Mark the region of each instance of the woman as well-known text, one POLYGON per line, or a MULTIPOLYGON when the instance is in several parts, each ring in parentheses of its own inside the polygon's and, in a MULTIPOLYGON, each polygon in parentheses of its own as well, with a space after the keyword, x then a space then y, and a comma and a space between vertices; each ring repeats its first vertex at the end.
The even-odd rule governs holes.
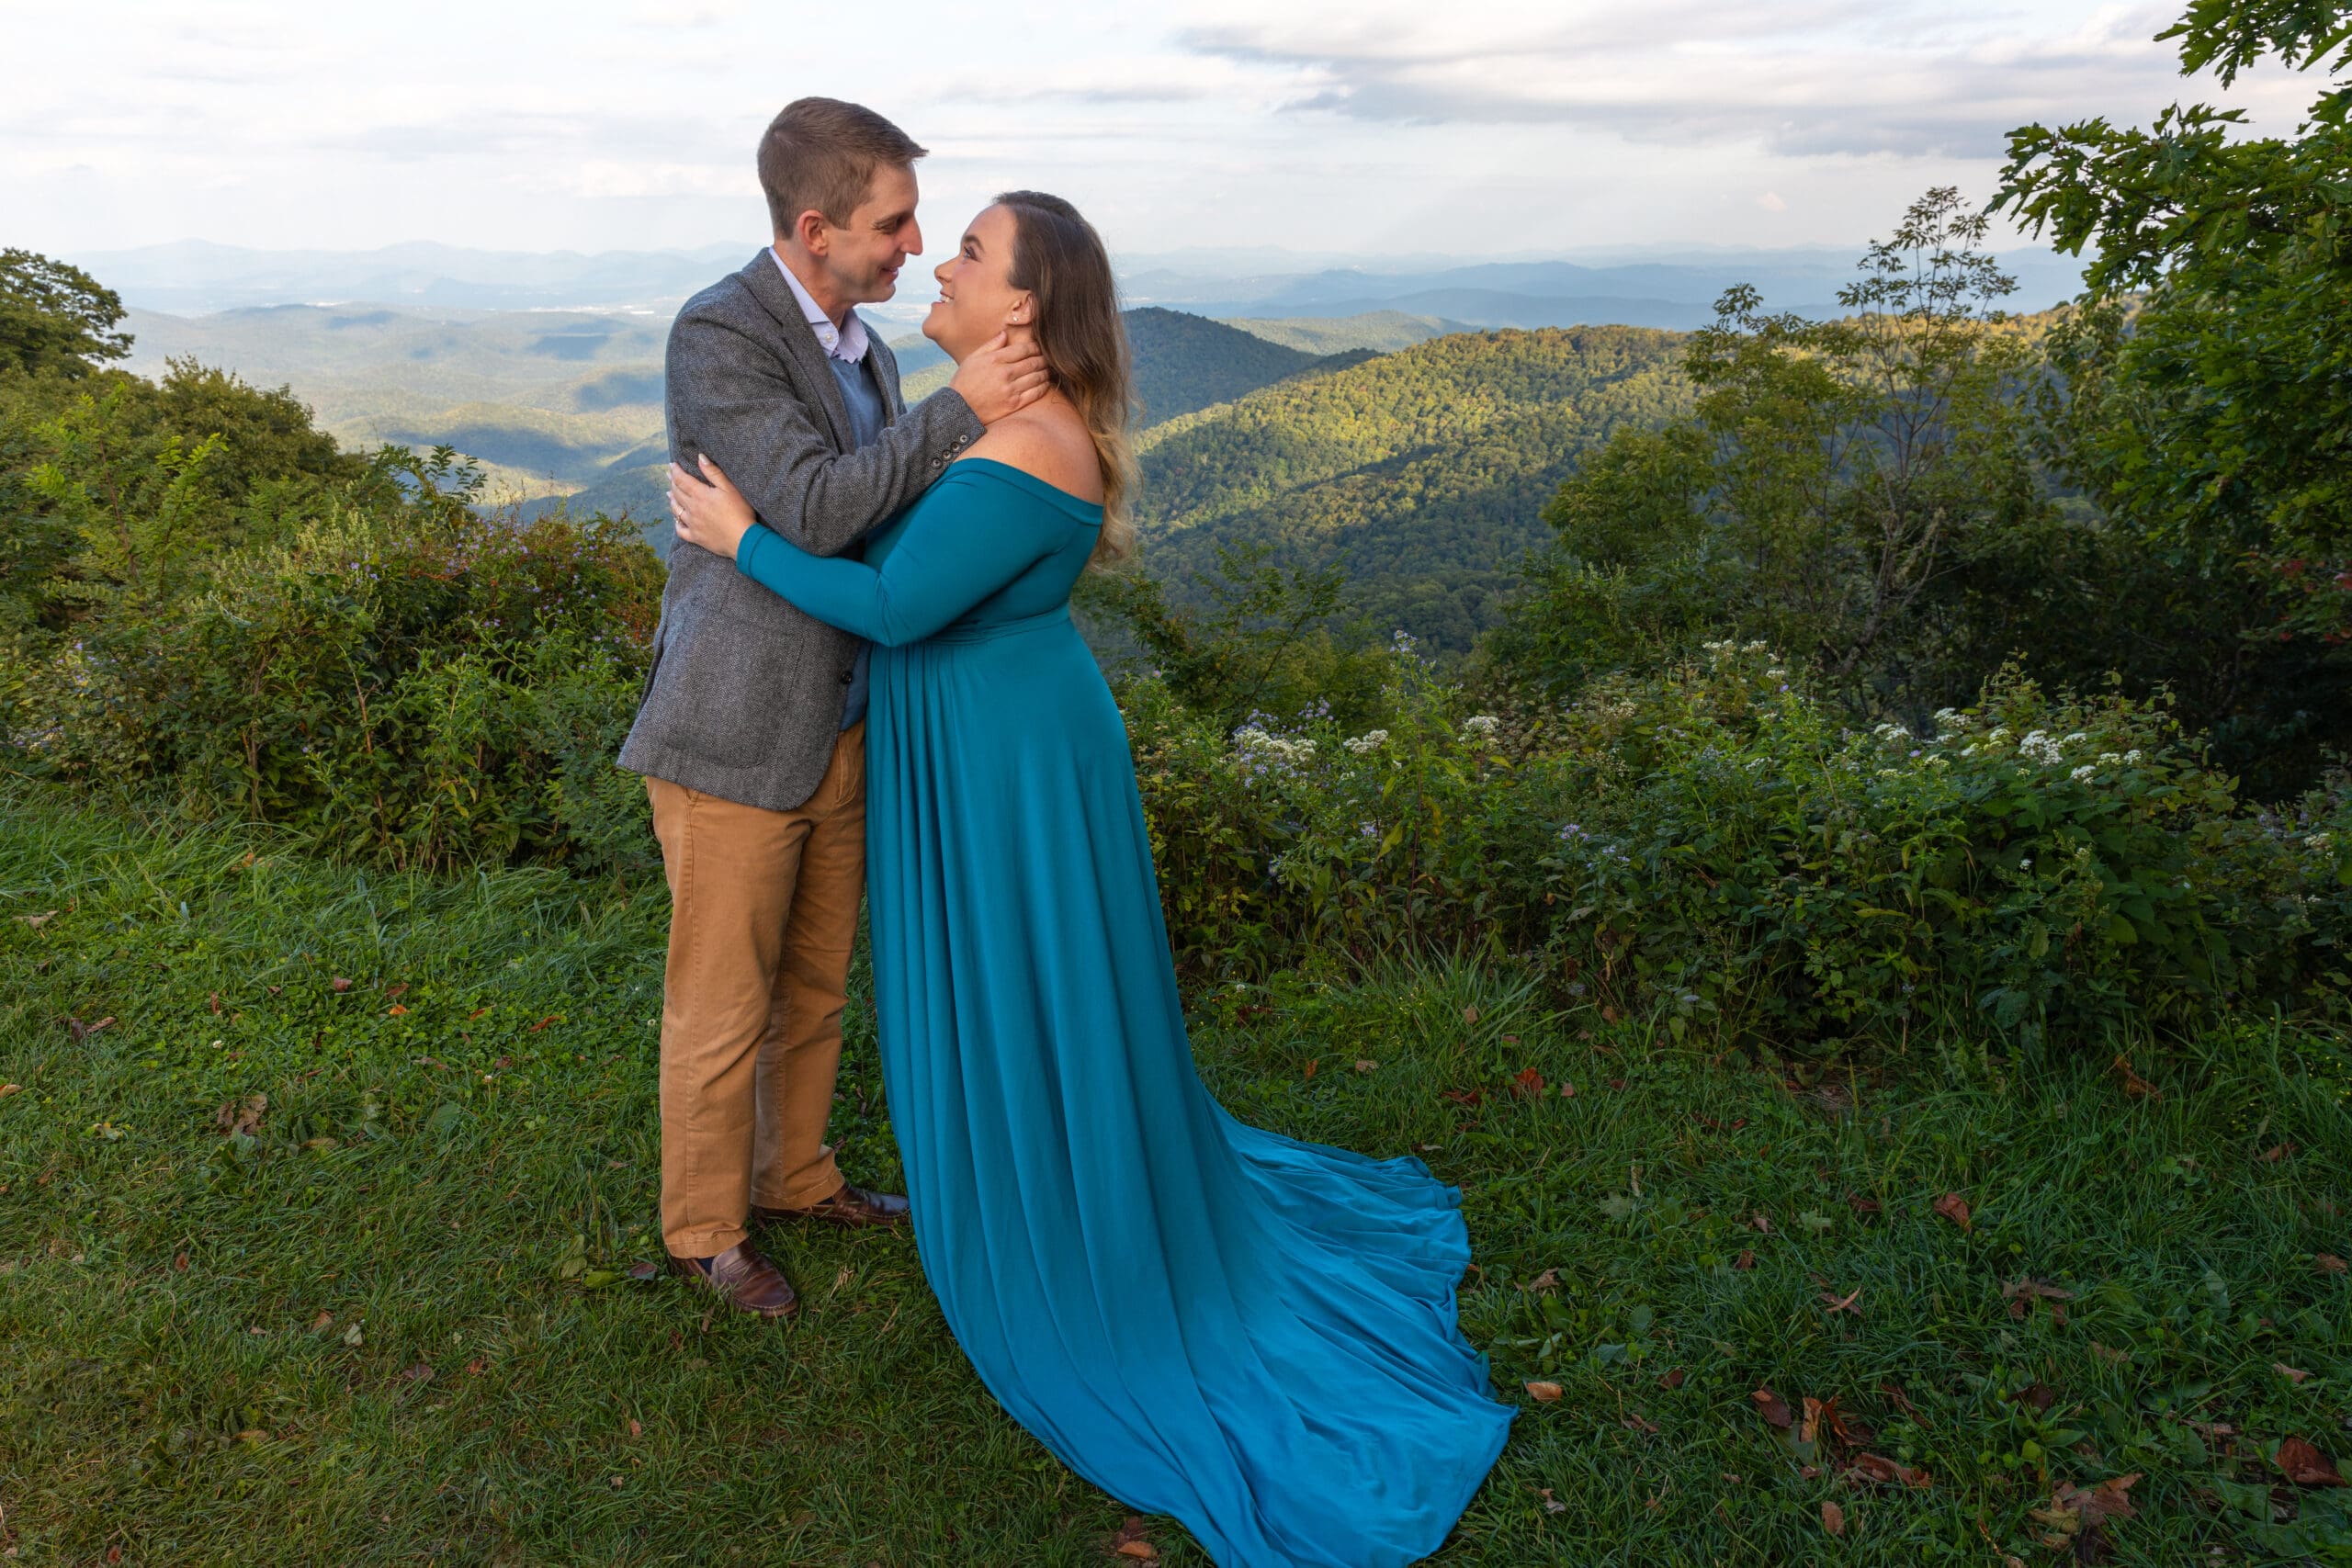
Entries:
POLYGON ((957 359, 1001 332, 1036 341, 1055 376, 1052 395, 996 426, 854 560, 812 558, 768 531, 714 467, 702 485, 672 469, 679 539, 711 549, 811 615, 873 641, 868 729, 868 867, 876 1007, 887 1094, 906 1170, 919 1255, 957 1340, 1002 1404, 1070 1467, 1128 1506, 1177 1517, 1225 1568, 1365 1568, 1410 1562, 1437 1548, 1501 1450, 1512 1412, 1489 1398, 1485 1361, 1459 1334, 1453 1292, 1470 1255, 1457 1194, 1412 1159, 1377 1161, 1240 1125, 1201 1086, 1189 1052, 1123 719, 1068 611, 1079 573, 1129 548, 1128 367, 1114 280, 1099 237, 1066 201, 1020 191, 981 212, 944 265, 924 333, 957 359))

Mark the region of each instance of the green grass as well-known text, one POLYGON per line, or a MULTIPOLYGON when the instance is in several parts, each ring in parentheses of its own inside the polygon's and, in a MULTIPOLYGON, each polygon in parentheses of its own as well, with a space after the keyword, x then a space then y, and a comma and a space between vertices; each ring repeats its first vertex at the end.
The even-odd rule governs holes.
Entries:
MULTIPOLYGON (((151 827, 21 790, 0 800, 0 1546, 26 1563, 121 1562, 1106 1563, 1124 1509, 1066 1472, 989 1402, 953 1347, 903 1236, 771 1233, 809 1309, 782 1329, 712 1316, 678 1286, 628 1276, 657 1255, 654 1065, 663 898, 538 873, 427 881, 323 867, 264 837, 151 827), (215 1111, 259 1094, 269 1101, 251 1136, 220 1132, 215 1111)), ((1244 1118, 1381 1154, 1416 1150, 1465 1190, 1478 1266, 1462 1292, 1465 1325, 1523 1413, 1510 1449, 1439 1563, 2062 1562, 2030 1516, 2057 1483, 2143 1472, 2106 1539, 2117 1563, 2347 1560, 2352 1531, 2324 1529, 2328 1495, 2286 1487, 2265 1456, 2286 1437, 2346 1450, 2352 1286, 2316 1255, 2350 1256, 2346 1059, 2323 1040, 2260 1024, 2132 1058, 2161 1095, 2134 1100, 2098 1058, 1962 1087, 1895 1072, 1813 1072, 1666 1048, 1634 1025, 1554 1015, 1508 974, 1442 968, 1203 998, 1195 1042, 1209 1083, 1244 1118), (1802 1453, 1757 1414, 1757 1387, 1828 1401, 1877 1429, 1868 1450, 1927 1472, 1926 1490, 1849 1485, 1831 1442, 1802 1453), (2073 1292, 2063 1324, 2044 1300, 2012 1317, 2001 1289, 2030 1278, 2073 1292), (1947 1191, 1973 1206, 1969 1232, 1931 1211, 1947 1191), (1506 1087, 1528 1067, 1546 1080, 1540 1099, 1506 1087), (1557 1404, 1528 1401, 1528 1380, 1561 1384, 1557 1404)), ((856 1008, 834 1129, 854 1174, 888 1184, 897 1174, 865 1011, 856 1008)), ((1205 1561, 1172 1524, 1146 1527, 1171 1565, 1205 1561)))

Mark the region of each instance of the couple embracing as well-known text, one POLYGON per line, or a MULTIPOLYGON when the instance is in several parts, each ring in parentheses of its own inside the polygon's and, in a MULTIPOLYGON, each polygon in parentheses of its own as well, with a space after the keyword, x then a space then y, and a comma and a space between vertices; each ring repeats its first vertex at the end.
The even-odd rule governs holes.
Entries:
POLYGON ((786 1220, 911 1225, 921 1262, 957 1342, 1003 1406, 1072 1469, 1133 1508, 1179 1518, 1223 1568, 1379 1568, 1414 1562, 1438 1547, 1501 1450, 1510 1417, 1457 1325, 1453 1290, 1470 1258, 1458 1196, 1413 1158, 1379 1160, 1242 1125, 1207 1094, 1192 1062, 1123 718, 1069 613, 1077 578, 1132 547, 1129 362, 1111 267, 1098 234, 1067 201, 1009 192, 973 219, 944 265, 924 333, 958 363, 949 388, 906 410, 891 355, 853 307, 888 299, 907 257, 920 252, 914 141, 870 109, 815 97, 789 105, 764 133, 758 160, 776 243, 685 306, 671 334, 667 395, 676 536, 645 700, 620 761, 646 776, 673 904, 662 1029, 662 1230, 673 1269, 736 1309, 775 1317, 796 1310, 794 1292, 746 1226, 786 1220), (850 1186, 825 1143, 860 893, 868 898, 880 1055, 909 1198, 850 1186))

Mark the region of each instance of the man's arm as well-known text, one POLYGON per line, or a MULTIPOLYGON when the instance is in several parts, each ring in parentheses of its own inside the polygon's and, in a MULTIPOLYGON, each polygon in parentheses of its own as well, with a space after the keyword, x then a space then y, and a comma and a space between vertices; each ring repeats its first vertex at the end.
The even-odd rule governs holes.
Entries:
POLYGON ((1044 394, 1042 359, 1004 353, 973 355, 959 370, 956 382, 889 426, 876 443, 846 454, 835 452, 769 346, 707 315, 690 313, 674 323, 669 343, 667 375, 673 411, 673 458, 693 471, 695 457, 707 451, 749 499, 762 520, 779 535, 818 556, 838 555, 919 495, 985 428, 984 414, 999 418, 1044 394))

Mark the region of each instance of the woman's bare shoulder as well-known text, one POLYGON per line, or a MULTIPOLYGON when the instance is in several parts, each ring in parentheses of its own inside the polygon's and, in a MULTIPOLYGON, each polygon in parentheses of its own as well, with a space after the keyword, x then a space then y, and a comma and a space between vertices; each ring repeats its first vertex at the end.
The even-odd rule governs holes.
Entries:
POLYGON ((993 424, 963 456, 968 458, 985 458, 1002 463, 1087 501, 1101 502, 1103 493, 1101 468, 1091 434, 1074 409, 1056 401, 1019 412, 993 424))

